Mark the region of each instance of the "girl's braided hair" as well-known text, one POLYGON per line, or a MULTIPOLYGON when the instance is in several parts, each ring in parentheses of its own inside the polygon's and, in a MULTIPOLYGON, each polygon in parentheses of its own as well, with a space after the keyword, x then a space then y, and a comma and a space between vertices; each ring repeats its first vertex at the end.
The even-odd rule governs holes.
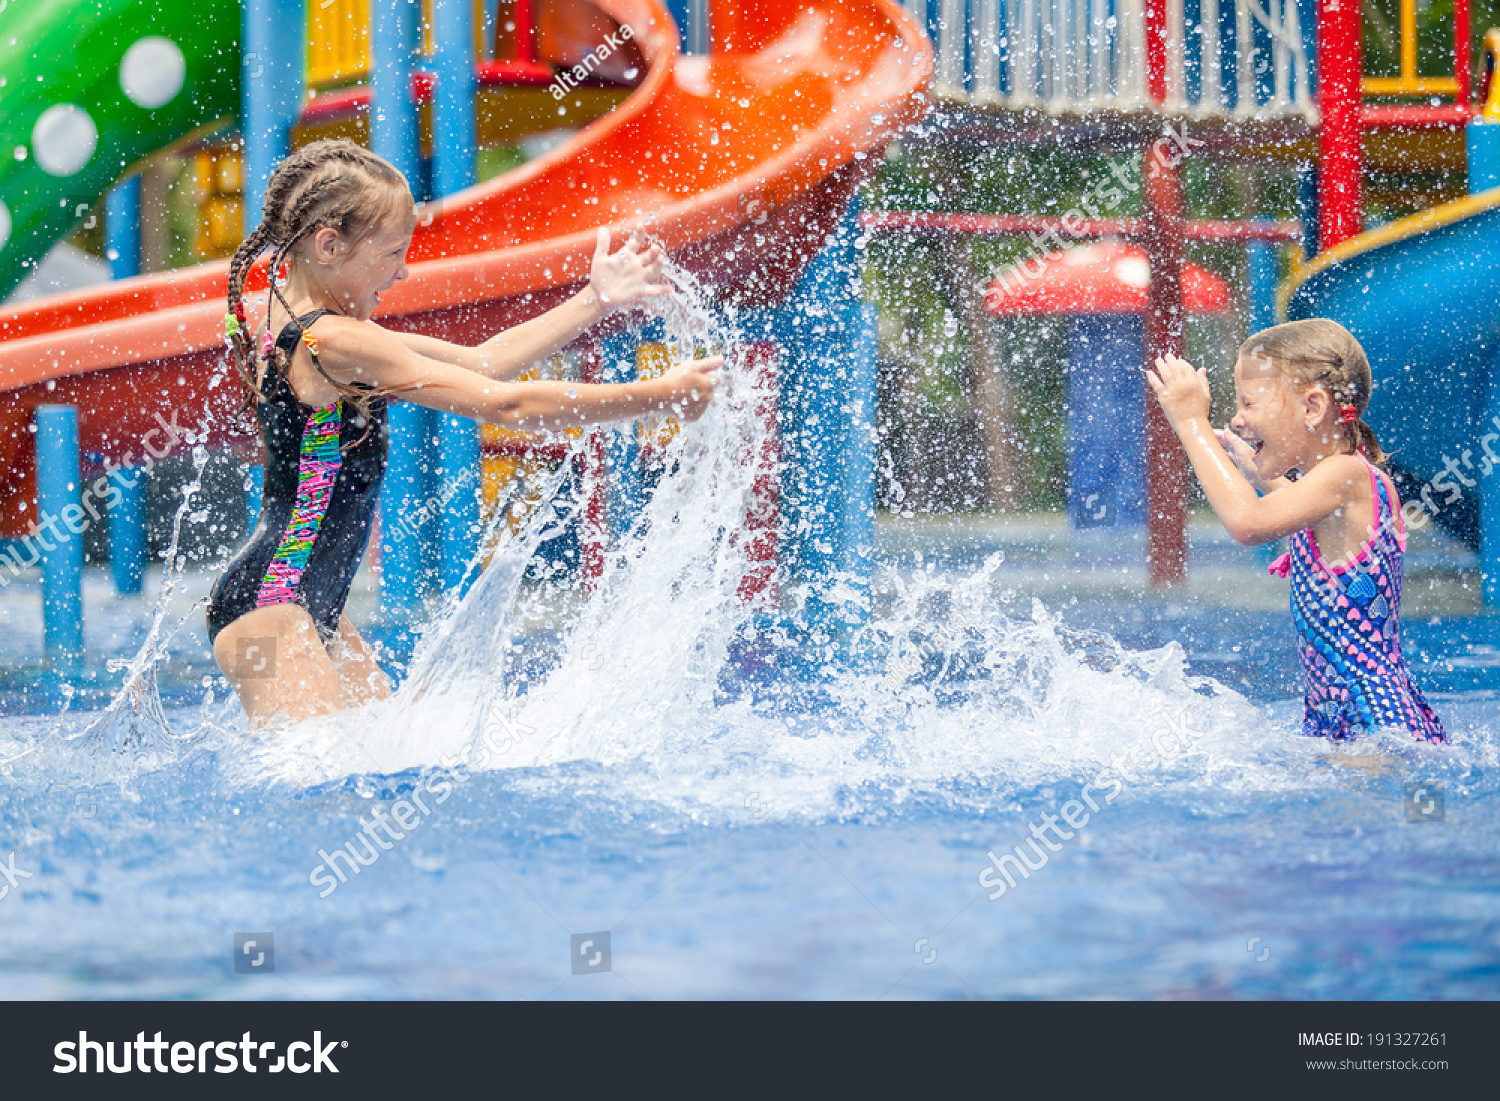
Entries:
POLYGON ((1315 318, 1280 324, 1250 336, 1241 347, 1239 357, 1251 362, 1269 360, 1287 384, 1304 389, 1324 388, 1334 400, 1339 430, 1350 452, 1362 452, 1377 466, 1387 459, 1373 431, 1362 419, 1374 387, 1369 360, 1357 339, 1343 325, 1329 319, 1315 318))
MULTIPOLYGON (((244 287, 249 272, 261 253, 271 249, 266 321, 269 327, 270 295, 275 296, 299 330, 299 343, 305 332, 282 293, 276 276, 300 241, 324 227, 336 228, 352 247, 375 232, 385 220, 412 206, 411 192, 404 176, 384 159, 345 138, 316 141, 293 152, 278 164, 267 185, 260 224, 240 245, 229 263, 228 308, 237 321, 228 325, 232 362, 247 390, 246 403, 265 401, 255 364, 255 348, 243 307, 244 287)), ((391 389, 355 386, 330 377, 315 353, 311 358, 318 372, 369 422, 371 401, 388 393, 391 389)), ((284 378, 290 363, 290 357, 278 346, 271 353, 284 378)))

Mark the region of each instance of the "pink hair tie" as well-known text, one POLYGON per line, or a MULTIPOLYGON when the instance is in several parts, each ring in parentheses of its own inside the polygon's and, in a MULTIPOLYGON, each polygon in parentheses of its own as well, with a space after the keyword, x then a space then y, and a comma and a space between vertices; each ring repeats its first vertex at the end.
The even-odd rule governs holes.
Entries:
POLYGON ((1269 574, 1283 578, 1288 578, 1291 568, 1291 559, 1290 552, 1285 552, 1277 558, 1269 565, 1268 570, 1269 574))
POLYGON ((268 330, 263 333, 262 350, 263 358, 269 358, 275 346, 275 342, 268 330))

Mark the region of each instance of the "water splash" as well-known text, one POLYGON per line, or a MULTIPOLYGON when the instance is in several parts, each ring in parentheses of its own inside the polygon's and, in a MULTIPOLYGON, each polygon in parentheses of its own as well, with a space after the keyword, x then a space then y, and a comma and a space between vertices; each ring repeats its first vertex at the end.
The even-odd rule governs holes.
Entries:
POLYGON ((258 742, 242 773, 298 786, 462 767, 505 773, 522 792, 572 798, 582 789, 609 805, 658 807, 699 821, 860 815, 913 799, 991 808, 1034 785, 1086 777, 1176 721, 1202 733, 1156 772, 1152 782, 1281 786, 1290 768, 1305 773, 1308 747, 1268 748, 1268 727, 1258 708, 1211 679, 1190 677, 1179 645, 1130 653, 1105 634, 1068 630, 1033 600, 1030 617, 1017 616, 1015 594, 1004 590, 1000 555, 966 577, 926 569, 886 577, 869 593, 850 591, 872 613, 838 651, 812 648, 796 617, 757 610, 739 592, 749 563, 746 517, 754 499, 764 375, 754 369, 744 337, 689 274, 669 265, 676 292, 659 309, 674 361, 712 350, 727 356, 721 393, 703 418, 680 431, 659 456, 660 479, 633 525, 609 549, 595 589, 566 625, 553 664, 543 672, 527 671, 516 659, 516 636, 533 613, 520 579, 533 550, 577 512, 580 490, 514 539, 501 540, 474 588, 427 629, 408 681, 392 702, 305 724, 258 742))

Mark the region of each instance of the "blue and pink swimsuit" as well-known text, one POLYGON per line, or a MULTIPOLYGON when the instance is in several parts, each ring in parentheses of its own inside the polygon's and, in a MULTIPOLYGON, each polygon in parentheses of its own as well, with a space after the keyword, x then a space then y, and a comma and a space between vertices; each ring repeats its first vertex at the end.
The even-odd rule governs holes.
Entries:
MULTIPOLYGON (((306 608, 325 642, 335 634, 352 582, 368 542, 387 459, 386 403, 383 397, 370 401, 371 423, 368 427, 355 406, 343 399, 318 408, 302 403, 269 356, 262 387, 265 398, 255 410, 265 450, 264 488, 258 522, 247 543, 228 564, 213 588, 207 613, 210 642, 225 626, 257 607, 294 603, 306 608)), ((287 324, 276 342, 289 361, 298 341, 298 324, 287 324)), ((318 310, 297 319, 310 350, 316 356, 316 343, 307 331, 318 318, 334 311, 318 310)))
POLYGON ((1367 459, 1375 505, 1374 533, 1351 562, 1331 567, 1323 560, 1311 527, 1292 534, 1289 552, 1271 564, 1270 573, 1291 578, 1291 607, 1298 634, 1305 691, 1303 729, 1305 735, 1345 740, 1386 727, 1403 727, 1421 740, 1444 743, 1450 739, 1411 676, 1401 649, 1399 607, 1406 536, 1395 488, 1367 459))

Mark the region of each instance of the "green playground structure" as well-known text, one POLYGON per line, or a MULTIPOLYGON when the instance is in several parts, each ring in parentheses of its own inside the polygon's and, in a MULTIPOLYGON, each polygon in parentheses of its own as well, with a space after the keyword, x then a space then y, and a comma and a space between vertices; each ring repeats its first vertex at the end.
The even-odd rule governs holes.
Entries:
POLYGON ((238 0, 16 0, 0 6, 0 269, 0 299, 7 295, 41 257, 82 219, 90 217, 104 192, 142 158, 238 114, 241 90, 240 42, 242 10, 238 0))

